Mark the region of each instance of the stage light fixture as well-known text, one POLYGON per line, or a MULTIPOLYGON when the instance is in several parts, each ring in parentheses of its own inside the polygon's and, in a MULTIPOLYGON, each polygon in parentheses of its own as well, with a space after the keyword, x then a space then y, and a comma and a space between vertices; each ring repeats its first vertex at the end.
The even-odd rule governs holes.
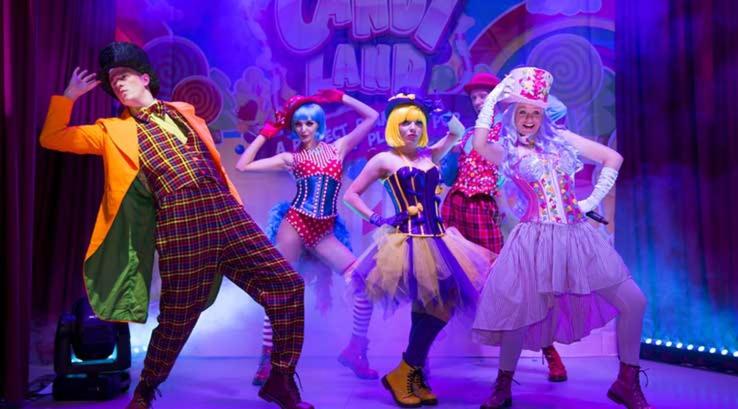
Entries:
POLYGON ((130 375, 128 371, 131 361, 130 335, 127 323, 115 323, 102 321, 96 317, 86 297, 75 302, 71 313, 63 313, 58 322, 55 343, 54 368, 56 375, 53 386, 53 396, 55 400, 107 400, 127 391, 130 386, 130 375))
POLYGON ((725 372, 738 373, 738 351, 733 348, 719 347, 710 344, 705 345, 685 344, 681 341, 677 341, 648 338, 643 338, 641 346, 641 358, 674 364, 696 366, 708 369, 725 372))

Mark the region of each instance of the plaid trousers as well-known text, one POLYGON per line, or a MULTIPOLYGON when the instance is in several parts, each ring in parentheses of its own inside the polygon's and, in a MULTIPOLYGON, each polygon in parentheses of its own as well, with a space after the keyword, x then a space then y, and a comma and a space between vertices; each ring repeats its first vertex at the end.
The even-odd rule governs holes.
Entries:
POLYGON ((498 255, 503 245, 503 236, 499 226, 500 216, 497 204, 492 196, 479 194, 468 197, 460 191, 451 190, 446 197, 442 206, 442 217, 446 227, 456 227, 465 238, 474 243, 486 248, 498 255))
POLYGON ((156 243, 159 254, 159 265, 162 284, 158 325, 153 331, 141 376, 141 382, 148 387, 155 387, 166 379, 177 357, 206 305, 215 274, 219 273, 231 280, 264 307, 273 327, 274 341, 272 364, 275 368, 289 373, 294 371, 301 352, 304 335, 304 281, 272 245, 251 218, 226 189, 214 181, 204 181, 169 194, 159 201, 156 226, 156 243))

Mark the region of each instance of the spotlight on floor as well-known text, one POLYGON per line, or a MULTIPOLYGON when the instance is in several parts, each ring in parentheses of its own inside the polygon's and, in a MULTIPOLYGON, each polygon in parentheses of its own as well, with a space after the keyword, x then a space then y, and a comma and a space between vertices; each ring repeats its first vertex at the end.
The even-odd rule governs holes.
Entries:
POLYGON ((95 316, 86 297, 75 302, 71 313, 63 313, 59 320, 56 333, 54 367, 56 375, 53 386, 53 396, 55 400, 107 400, 127 391, 130 385, 130 375, 128 371, 131 363, 131 350, 128 324, 102 321, 95 316))

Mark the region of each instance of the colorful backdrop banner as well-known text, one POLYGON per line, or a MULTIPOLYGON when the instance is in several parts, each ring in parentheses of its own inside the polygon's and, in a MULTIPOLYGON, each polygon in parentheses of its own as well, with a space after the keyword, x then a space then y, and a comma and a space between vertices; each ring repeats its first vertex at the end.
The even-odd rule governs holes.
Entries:
MULTIPOLYGON (((161 78, 161 98, 188 101, 208 123, 234 182, 245 198, 246 208, 263 227, 270 207, 281 200, 290 200, 295 186, 287 174, 238 174, 234 167, 238 154, 291 95, 313 93, 320 88, 339 88, 382 111, 388 97, 403 89, 415 90, 429 99, 439 112, 454 111, 470 127, 476 115, 462 87, 475 72, 490 72, 501 77, 517 66, 536 65, 554 74, 553 93, 568 107, 565 124, 575 132, 615 147, 614 0, 509 1, 463 0, 221 0, 217 7, 195 0, 117 0, 117 39, 136 43, 145 48, 161 78)), ((381 116, 373 132, 345 159, 345 184, 357 176, 370 156, 387 149, 384 139, 385 118, 381 116)), ((215 308, 221 325, 225 321, 243 331, 258 324, 261 312, 255 306, 237 310, 228 306, 231 292, 225 290, 215 308)), ((339 105, 326 107, 329 143, 349 132, 360 118, 352 111, 339 105)), ((503 227, 506 232, 517 222, 525 203, 512 183, 503 183, 499 202, 505 214, 503 227)), ((372 227, 342 207, 355 250, 359 253, 371 240, 372 227)), ((607 330, 569 352, 613 353, 612 333, 607 330)), ((269 140, 256 157, 261 158, 296 149, 297 143, 284 134, 269 140)), ((595 164, 587 163, 577 177, 577 194, 587 196, 599 171, 595 164)), ((392 206, 377 185, 364 194, 368 203, 380 212, 390 213, 392 206)), ((470 352, 467 332, 450 335, 446 351, 470 352)), ((428 119, 431 141, 441 137, 448 132, 438 114, 428 119)), ((312 325, 308 318, 308 331, 318 331, 327 339, 339 331, 326 325, 312 325)), ((605 200, 600 211, 614 221, 614 192, 605 200)), ((345 311, 323 322, 350 323, 345 311)), ((188 348, 211 352, 196 337, 188 348)), ((614 222, 607 228, 597 226, 611 240, 614 222)), ((143 346, 147 331, 134 331, 143 346)), ((212 321, 207 324, 209 332, 220 330, 212 321)), ((336 304, 345 303, 336 290, 336 304)), ((386 330, 376 338, 391 337, 386 330)), ((245 298, 235 290, 233 297, 245 298)), ((406 325, 401 321, 389 325, 406 325)))

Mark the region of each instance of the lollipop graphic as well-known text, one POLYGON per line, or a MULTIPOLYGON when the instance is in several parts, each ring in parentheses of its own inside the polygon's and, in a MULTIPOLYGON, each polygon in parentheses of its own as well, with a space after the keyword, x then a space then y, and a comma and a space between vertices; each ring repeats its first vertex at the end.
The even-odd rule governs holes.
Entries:
POLYGON ((172 95, 172 99, 178 101, 184 101, 194 106, 196 114, 207 122, 208 124, 218 117, 222 109, 223 103, 223 97, 217 85, 207 77, 197 75, 185 78, 175 85, 172 95))
POLYGON ((590 42, 581 36, 570 34, 558 34, 547 38, 534 47, 528 58, 528 65, 539 67, 551 72, 554 77, 551 93, 559 98, 569 107, 577 107, 588 104, 598 93, 602 85, 604 75, 603 70, 603 65, 600 55, 590 42))
POLYGON ((174 87, 185 78, 196 75, 207 76, 209 71, 209 65, 207 59, 200 48, 194 43, 186 38, 174 36, 158 37, 144 46, 153 67, 160 79, 160 88, 159 97, 163 99, 172 99, 174 87))

